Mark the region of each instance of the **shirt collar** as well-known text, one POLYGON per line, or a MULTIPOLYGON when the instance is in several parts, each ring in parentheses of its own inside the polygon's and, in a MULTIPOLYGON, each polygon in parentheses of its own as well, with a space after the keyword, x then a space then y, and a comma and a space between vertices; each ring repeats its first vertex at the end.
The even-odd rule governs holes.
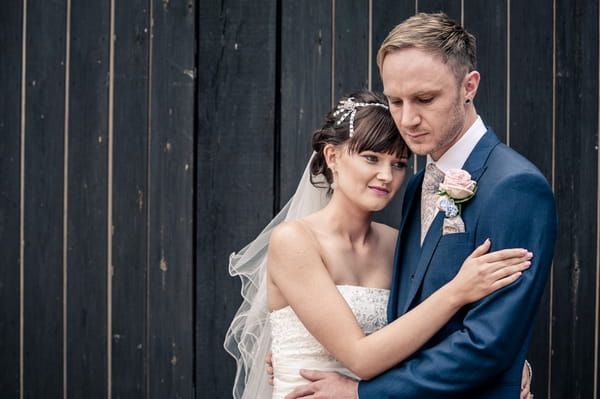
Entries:
POLYGON ((480 116, 478 115, 476 120, 460 139, 453 145, 435 162, 433 160, 430 155, 427 155, 427 165, 434 162, 438 168, 444 172, 446 172, 450 169, 460 169, 464 164, 476 145, 486 132, 487 130, 480 116))

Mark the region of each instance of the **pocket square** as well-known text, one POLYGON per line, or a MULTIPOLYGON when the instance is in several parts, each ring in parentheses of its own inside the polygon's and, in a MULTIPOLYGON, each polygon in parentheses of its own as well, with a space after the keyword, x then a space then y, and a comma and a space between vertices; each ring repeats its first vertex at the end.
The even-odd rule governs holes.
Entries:
POLYGON ((465 226, 463 221, 460 216, 456 216, 449 218, 444 218, 443 224, 442 235, 452 234, 465 232, 465 226))

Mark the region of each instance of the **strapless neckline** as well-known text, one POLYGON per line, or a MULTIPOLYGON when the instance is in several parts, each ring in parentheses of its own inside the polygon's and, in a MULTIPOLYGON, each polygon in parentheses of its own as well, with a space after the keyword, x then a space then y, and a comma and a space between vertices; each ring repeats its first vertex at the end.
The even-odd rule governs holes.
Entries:
MULTIPOLYGON (((294 388, 307 382, 299 374, 299 369, 311 369, 327 371, 337 371, 357 379, 357 377, 344 367, 308 332, 291 307, 287 306, 270 312, 270 320, 272 335, 272 355, 274 370, 274 382, 273 399, 281 399, 294 388)), ((348 285, 337 285, 338 289, 351 309, 365 334, 369 334, 381 328, 387 324, 387 305, 389 294, 389 289, 365 287, 348 285)))
MULTIPOLYGON (((343 284, 338 284, 336 286, 343 296, 343 291, 346 290, 369 291, 378 292, 389 296, 390 290, 385 288, 369 287, 355 285, 343 284)), ((291 310, 291 306, 289 305, 284 306, 284 307, 270 311, 271 314, 279 312, 287 309, 291 310)))

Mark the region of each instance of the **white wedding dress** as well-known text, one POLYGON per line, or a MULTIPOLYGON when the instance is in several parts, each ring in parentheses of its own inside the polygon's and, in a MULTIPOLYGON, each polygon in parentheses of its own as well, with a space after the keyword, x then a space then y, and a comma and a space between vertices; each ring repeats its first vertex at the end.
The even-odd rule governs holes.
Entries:
MULTIPOLYGON (((270 313, 272 340, 271 348, 273 357, 274 379, 273 399, 281 399, 295 387, 308 383, 299 374, 299 369, 309 369, 327 371, 336 371, 354 378, 358 378, 344 367, 309 333, 291 308, 288 306, 270 313)), ((386 310, 390 290, 355 286, 339 285, 338 289, 352 310, 365 334, 369 334, 381 328, 387 324, 387 317, 386 310)))

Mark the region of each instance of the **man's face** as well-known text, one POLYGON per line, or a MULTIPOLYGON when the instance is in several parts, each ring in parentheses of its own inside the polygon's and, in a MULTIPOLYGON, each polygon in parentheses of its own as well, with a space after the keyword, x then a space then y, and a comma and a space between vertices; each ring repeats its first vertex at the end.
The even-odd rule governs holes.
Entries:
POLYGON ((384 59, 381 70, 384 92, 388 99, 392 116, 404 140, 413 152, 420 155, 430 154, 435 161, 440 158, 466 131, 464 97, 450 68, 442 62, 440 57, 416 48, 406 48, 389 53, 384 59))

